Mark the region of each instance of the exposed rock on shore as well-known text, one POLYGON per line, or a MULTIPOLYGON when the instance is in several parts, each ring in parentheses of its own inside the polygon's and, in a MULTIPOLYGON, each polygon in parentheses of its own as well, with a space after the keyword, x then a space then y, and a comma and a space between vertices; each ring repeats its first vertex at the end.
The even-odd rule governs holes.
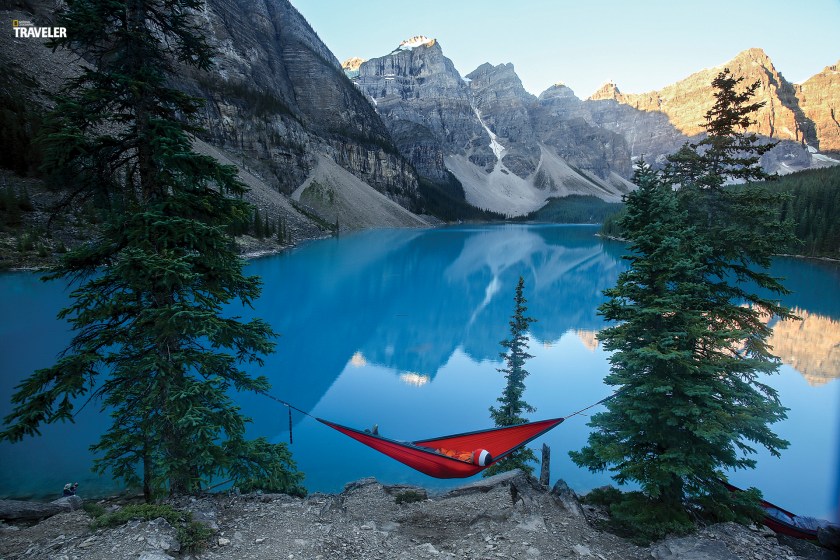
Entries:
POLYGON ((444 494, 430 497, 423 488, 384 485, 371 478, 350 483, 340 495, 313 494, 303 500, 283 495, 213 495, 197 499, 186 498, 173 505, 193 512, 193 517, 216 531, 208 548, 198 555, 183 554, 175 538, 175 530, 162 519, 146 522, 134 521, 114 529, 91 531, 86 513, 79 511, 58 515, 31 527, 0 526, 0 559, 122 559, 165 560, 172 557, 211 559, 348 559, 352 558, 409 560, 453 558, 486 559, 506 558, 539 559, 706 559, 803 559, 786 546, 780 545, 772 531, 729 524, 714 525, 688 537, 667 539, 650 547, 638 547, 621 538, 598 530, 590 522, 599 514, 589 506, 579 507, 571 491, 546 491, 534 480, 516 471, 468 484, 444 494))

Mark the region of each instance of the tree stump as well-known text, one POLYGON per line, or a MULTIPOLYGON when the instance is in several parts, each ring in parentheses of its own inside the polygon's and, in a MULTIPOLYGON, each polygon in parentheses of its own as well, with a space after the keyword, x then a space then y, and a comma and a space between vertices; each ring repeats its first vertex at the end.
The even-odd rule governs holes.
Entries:
POLYGON ((542 448, 542 457, 540 475, 540 484, 547 488, 550 482, 550 447, 543 443, 542 448))

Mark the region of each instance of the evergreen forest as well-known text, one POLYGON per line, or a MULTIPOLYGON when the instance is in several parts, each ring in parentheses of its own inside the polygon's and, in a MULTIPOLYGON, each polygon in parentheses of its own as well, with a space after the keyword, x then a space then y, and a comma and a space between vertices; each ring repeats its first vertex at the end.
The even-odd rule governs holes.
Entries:
MULTIPOLYGON (((793 224, 796 239, 784 247, 780 253, 814 257, 840 258, 840 165, 826 168, 806 170, 756 184, 756 186, 764 186, 773 193, 783 195, 779 208, 778 223, 790 220, 793 224)), ((623 238, 623 231, 619 224, 625 213, 623 209, 605 217, 600 234, 610 237, 623 238)), ((743 186, 734 186, 732 190, 743 189, 743 186)))

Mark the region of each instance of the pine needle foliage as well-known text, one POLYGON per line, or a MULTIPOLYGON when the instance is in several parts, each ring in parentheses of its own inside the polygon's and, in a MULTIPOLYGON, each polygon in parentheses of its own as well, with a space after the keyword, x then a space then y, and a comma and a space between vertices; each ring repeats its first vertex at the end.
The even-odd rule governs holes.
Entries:
POLYGON ((192 151, 192 123, 201 103, 168 85, 181 64, 207 71, 213 57, 198 16, 204 5, 199 0, 162 0, 118 1, 68 0, 56 23, 67 28, 67 38, 52 43, 53 48, 69 48, 90 62, 56 99, 56 109, 44 119, 46 168, 54 181, 75 185, 74 197, 95 202, 102 209, 104 221, 97 239, 67 254, 49 278, 66 280, 73 287, 71 304, 58 315, 69 321, 75 334, 70 345, 53 366, 36 371, 19 386, 12 398, 14 408, 0 437, 13 442, 38 433, 40 425, 73 420, 76 407, 85 398, 98 401, 111 418, 111 426, 92 449, 98 455, 94 468, 142 488, 147 501, 163 495, 194 492, 215 476, 232 476, 235 484, 301 493, 301 478, 285 446, 245 440, 246 419, 231 399, 232 391, 266 391, 270 385, 265 377, 253 377, 241 368, 242 363, 262 364, 262 356, 273 351, 275 334, 265 320, 232 318, 222 309, 233 300, 249 306, 260 295, 260 279, 243 275, 243 262, 228 231, 250 217, 250 207, 240 198, 245 188, 236 178, 236 169, 192 151))
POLYGON ((734 91, 739 82, 725 70, 714 80, 717 102, 707 115, 707 140, 683 147, 673 158, 663 177, 641 161, 634 180, 640 188, 627 197, 626 213, 619 224, 630 244, 629 269, 620 275, 616 286, 605 292, 609 299, 598 311, 614 325, 602 330, 598 337, 612 353, 612 369, 605 382, 620 389, 607 404, 607 411, 593 415, 588 446, 570 455, 577 464, 595 471, 610 470, 618 483, 637 482, 641 489, 610 508, 617 521, 657 538, 666 532, 689 530, 693 512, 719 520, 745 520, 756 514, 757 493, 731 494, 719 482, 728 470, 754 468, 755 446, 762 446, 777 456, 788 444, 769 428, 786 415, 775 390, 761 380, 763 375, 776 372, 779 363, 767 344, 770 317, 791 318, 790 311, 773 298, 788 292, 767 270, 774 248, 790 241, 790 229, 778 226, 779 197, 758 188, 729 189, 725 185, 729 179, 751 180, 766 177, 757 162, 767 145, 756 145, 754 136, 743 132, 750 123, 748 115, 761 104, 748 103, 757 85, 738 93, 734 91))
MULTIPOLYGON (((528 335, 529 325, 537 320, 526 315, 527 309, 524 294, 524 279, 520 276, 516 287, 514 301, 515 305, 514 312, 509 323, 510 329, 510 337, 500 342, 505 351, 499 354, 505 363, 505 367, 497 369, 506 377, 506 385, 501 396, 497 400, 500 406, 490 408, 490 414, 497 427, 513 426, 529 421, 522 414, 535 412, 535 408, 524 401, 525 379, 529 374, 525 367, 525 362, 533 356, 528 353, 528 335)), ((519 468, 529 474, 533 473, 533 463, 538 459, 531 448, 523 447, 483 471, 483 476, 489 476, 519 468)))

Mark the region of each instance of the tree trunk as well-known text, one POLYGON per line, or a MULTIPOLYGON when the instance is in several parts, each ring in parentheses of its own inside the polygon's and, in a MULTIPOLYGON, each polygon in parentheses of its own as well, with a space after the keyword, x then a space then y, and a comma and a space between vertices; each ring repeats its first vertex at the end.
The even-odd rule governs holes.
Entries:
POLYGON ((144 501, 147 503, 151 503, 153 498, 152 485, 151 481, 152 477, 152 463, 150 455, 150 447, 148 443, 148 436, 145 436, 146 441, 144 442, 143 457, 143 487, 144 501))
POLYGON ((550 447, 543 443, 542 448, 542 457, 540 475, 540 484, 547 488, 550 482, 550 447))

